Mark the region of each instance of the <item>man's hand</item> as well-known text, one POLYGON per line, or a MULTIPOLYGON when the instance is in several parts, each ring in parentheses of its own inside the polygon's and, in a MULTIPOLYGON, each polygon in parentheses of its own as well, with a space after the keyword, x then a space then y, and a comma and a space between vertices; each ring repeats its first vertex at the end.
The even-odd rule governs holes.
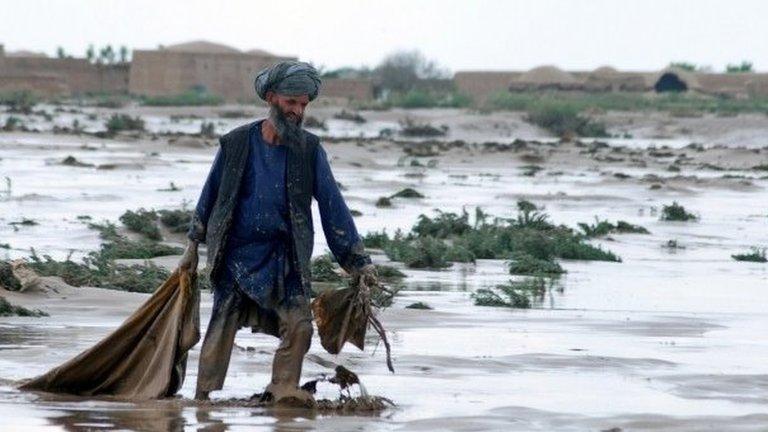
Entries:
POLYGON ((193 241, 189 239, 186 249, 179 262, 178 267, 182 270, 184 270, 194 274, 197 272, 198 264, 198 242, 193 241))
POLYGON ((380 286, 378 273, 376 268, 374 264, 368 264, 358 269, 353 272, 353 278, 358 284, 361 283, 365 285, 370 288, 376 287, 380 286))

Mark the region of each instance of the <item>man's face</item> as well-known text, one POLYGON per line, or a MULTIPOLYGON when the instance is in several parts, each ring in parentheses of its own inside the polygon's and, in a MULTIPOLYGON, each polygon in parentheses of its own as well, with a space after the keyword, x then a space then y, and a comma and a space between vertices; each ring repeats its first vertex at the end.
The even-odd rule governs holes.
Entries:
POLYGON ((300 125, 303 120, 304 113, 310 101, 308 95, 294 96, 281 95, 276 93, 271 92, 268 96, 268 102, 279 109, 287 119, 296 125, 300 125))

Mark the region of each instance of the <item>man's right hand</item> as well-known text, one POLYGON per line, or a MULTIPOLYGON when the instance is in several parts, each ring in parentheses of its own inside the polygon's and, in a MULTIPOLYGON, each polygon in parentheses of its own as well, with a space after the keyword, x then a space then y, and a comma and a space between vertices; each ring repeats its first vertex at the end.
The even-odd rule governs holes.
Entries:
POLYGON ((194 241, 190 240, 187 245, 187 247, 179 262, 178 267, 182 270, 187 271, 191 273, 196 273, 198 266, 198 243, 194 241))

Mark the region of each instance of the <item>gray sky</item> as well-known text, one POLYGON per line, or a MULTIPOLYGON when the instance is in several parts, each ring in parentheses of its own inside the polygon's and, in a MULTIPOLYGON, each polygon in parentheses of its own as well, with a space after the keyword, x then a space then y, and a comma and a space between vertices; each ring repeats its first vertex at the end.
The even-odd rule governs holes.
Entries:
POLYGON ((54 54, 57 46, 81 57, 89 43, 125 45, 132 49, 202 39, 228 44, 240 49, 261 48, 275 53, 293 55, 326 67, 376 65, 385 54, 402 49, 417 49, 452 71, 472 69, 524 69, 543 64, 555 64, 567 69, 584 70, 607 64, 627 70, 657 70, 672 61, 684 60, 721 69, 727 64, 750 59, 758 70, 768 70, 768 0, 599 0, 473 1, 469 0, 305 1, 96 0, 0 0, 0 42, 8 50, 29 49, 54 54))

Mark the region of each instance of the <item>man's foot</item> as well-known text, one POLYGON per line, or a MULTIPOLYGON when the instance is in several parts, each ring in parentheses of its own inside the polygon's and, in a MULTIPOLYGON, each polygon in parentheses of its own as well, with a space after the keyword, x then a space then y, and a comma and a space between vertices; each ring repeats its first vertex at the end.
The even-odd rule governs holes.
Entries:
POLYGON ((272 396, 272 402, 276 405, 285 407, 306 408, 316 408, 316 402, 314 397, 310 392, 294 387, 282 385, 276 385, 270 384, 265 391, 264 395, 268 394, 272 396))
POLYGON ((210 391, 204 391, 198 390, 195 396, 195 400, 200 401, 209 401, 210 399, 209 395, 210 391))

